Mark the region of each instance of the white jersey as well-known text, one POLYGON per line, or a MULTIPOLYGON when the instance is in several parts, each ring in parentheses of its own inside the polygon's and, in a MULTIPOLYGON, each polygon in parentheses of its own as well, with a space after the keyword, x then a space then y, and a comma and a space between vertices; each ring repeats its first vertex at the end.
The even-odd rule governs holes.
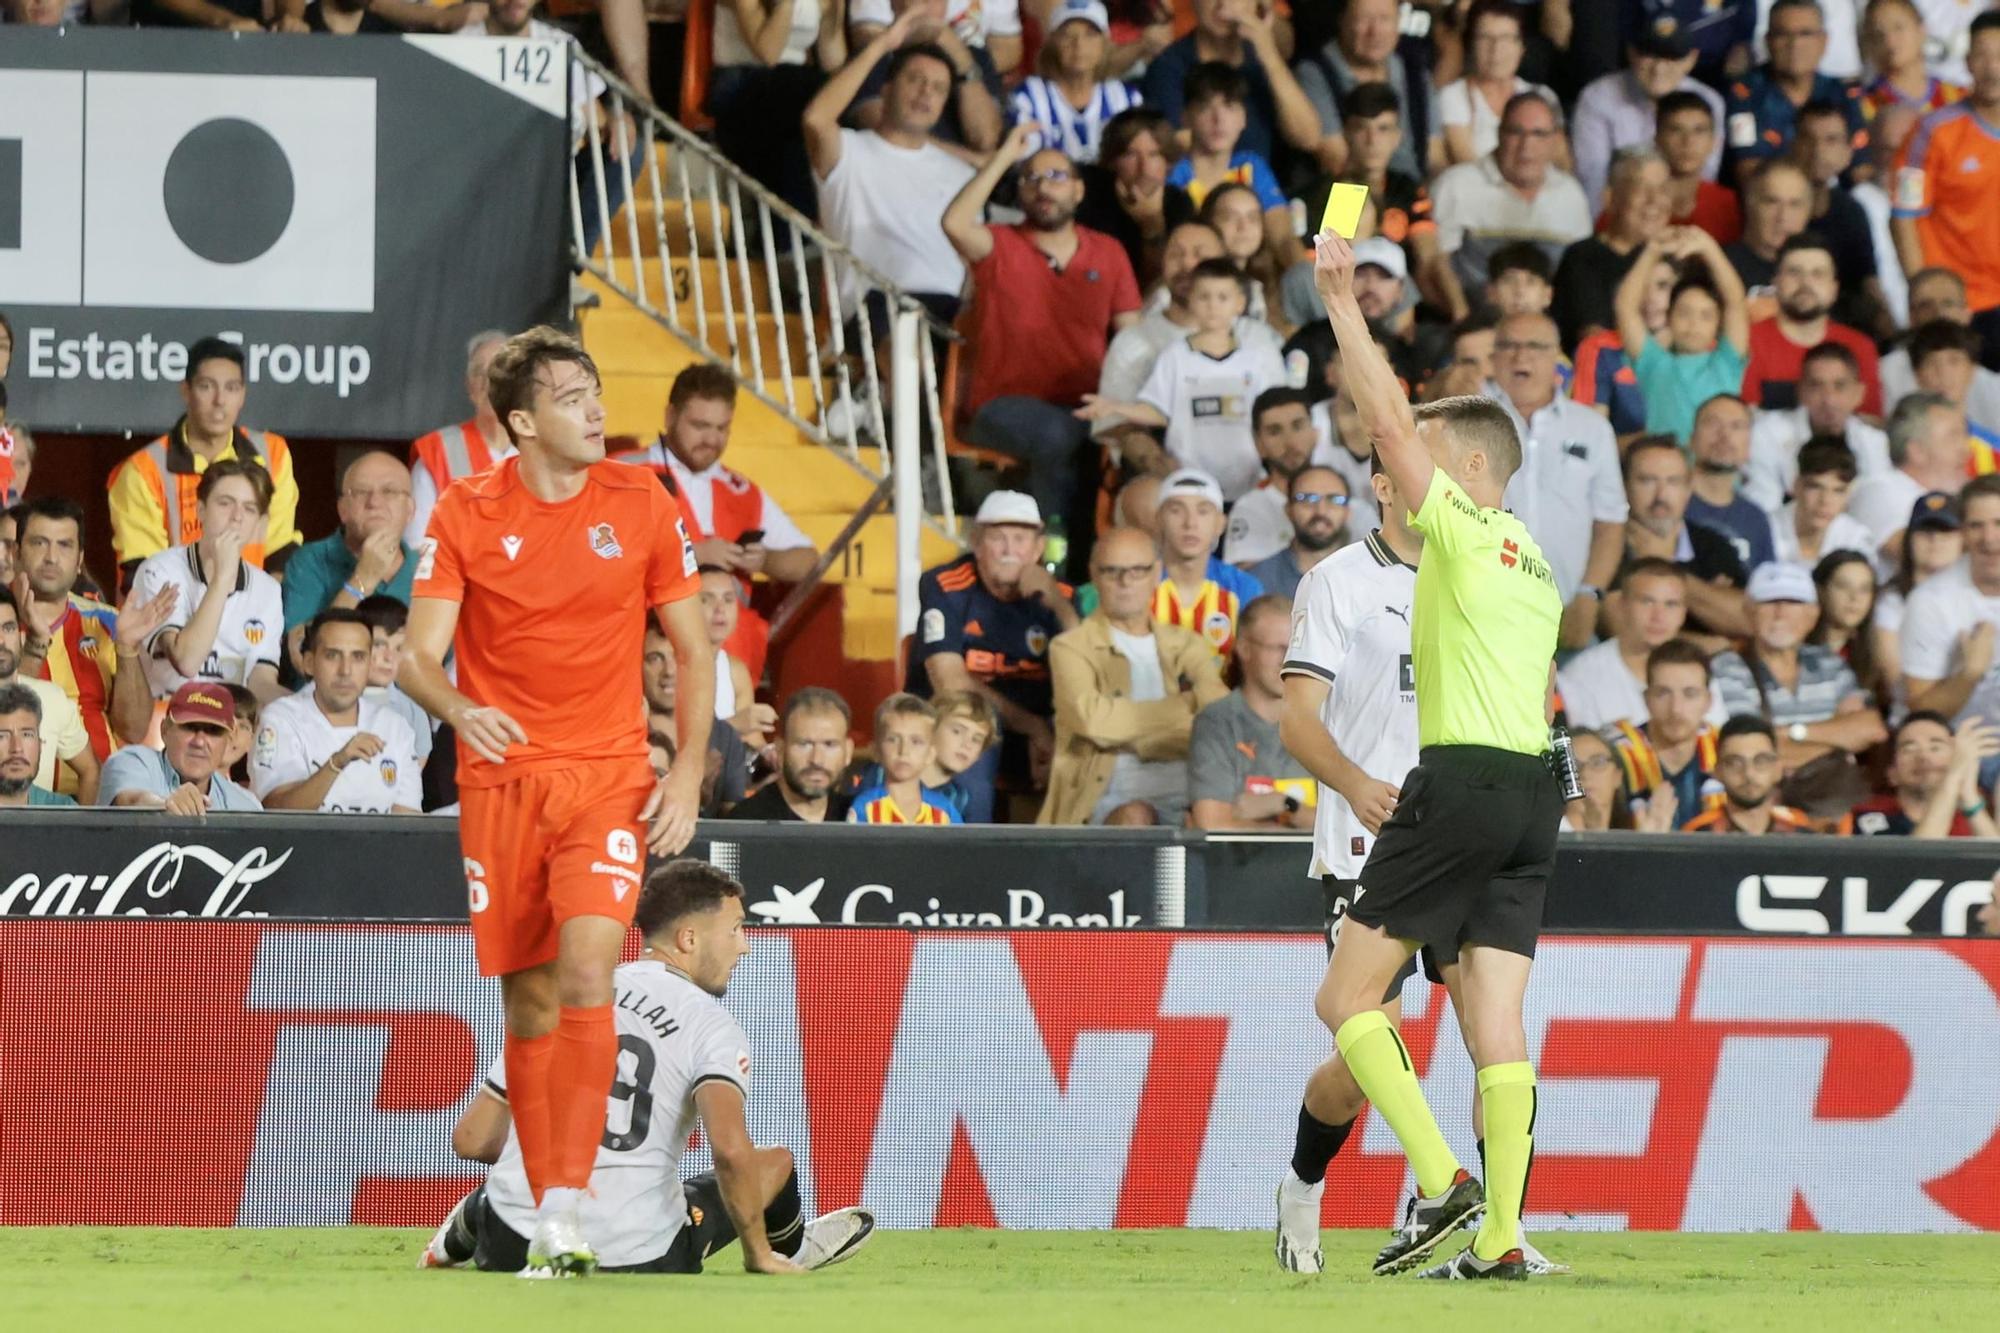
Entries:
POLYGON ((1229 354, 1217 358, 1194 348, 1186 337, 1163 347, 1137 398, 1166 417, 1165 447, 1181 465, 1198 468, 1216 479, 1229 503, 1256 487, 1264 471, 1252 432, 1251 411, 1256 397, 1266 389, 1286 384, 1282 357, 1267 346, 1239 342, 1229 354))
MULTIPOLYGON (((280 584, 269 574, 246 563, 239 563, 236 587, 228 595, 212 648, 194 677, 244 685, 259 663, 278 668, 284 622, 280 584)), ((169 698, 187 679, 157 647, 162 634, 183 631, 207 592, 208 585, 197 543, 169 548, 145 559, 134 574, 132 595, 141 604, 169 585, 179 590, 175 606, 166 623, 143 648, 143 667, 154 698, 169 698)))
POLYGON ((249 786, 262 801, 276 788, 306 781, 358 733, 367 732, 382 741, 384 747, 373 759, 352 761, 337 775, 317 808, 324 812, 389 814, 393 808, 422 809, 420 770, 415 737, 407 720, 383 698, 364 693, 357 703, 357 725, 336 727, 321 709, 310 684, 304 691, 272 701, 262 710, 259 729, 249 760, 249 786))
MULTIPOLYGON (((606 1126, 581 1212, 582 1227, 605 1267, 644 1264, 665 1254, 688 1219, 679 1165, 696 1119, 695 1092, 705 1081, 724 1080, 749 1097, 750 1044, 735 1020, 719 1000, 661 961, 641 958, 615 970, 615 1017, 619 1049, 606 1126)), ((533 1235, 536 1210, 522 1164, 517 1134, 510 1130, 507 1142, 486 1183, 487 1198, 502 1221, 523 1237, 533 1235)), ((489 1086, 505 1098, 504 1058, 489 1071, 489 1086)))
MULTIPOLYGON (((1400 561, 1377 532, 1324 558, 1304 575, 1294 600, 1291 638, 1282 673, 1314 676, 1332 685, 1320 719, 1346 758, 1371 777, 1400 786, 1419 756, 1410 617, 1417 569, 1400 561)), ((1322 784, 1314 828, 1311 875, 1357 879, 1374 841, 1344 798, 1322 784)))

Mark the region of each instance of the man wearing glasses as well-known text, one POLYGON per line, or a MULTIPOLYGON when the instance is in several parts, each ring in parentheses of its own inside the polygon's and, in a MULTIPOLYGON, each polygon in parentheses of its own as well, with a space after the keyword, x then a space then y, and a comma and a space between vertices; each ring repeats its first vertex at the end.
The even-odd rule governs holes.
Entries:
POLYGON ((1327 467, 1309 466, 1292 476, 1286 490, 1285 518, 1294 531, 1290 544, 1248 570, 1267 593, 1292 601, 1305 574, 1346 542, 1349 499, 1347 484, 1338 473, 1327 467))
POLYGON ((1547 557, 1565 605, 1561 641, 1564 648, 1580 648, 1591 642, 1604 590, 1616 575, 1623 549, 1628 510, 1616 437, 1608 420, 1593 409, 1558 392, 1557 373, 1560 351, 1556 323, 1544 314, 1520 314, 1503 319, 1496 331, 1493 355, 1494 380, 1486 390, 1512 417, 1522 443, 1522 463, 1506 490, 1505 505, 1523 521, 1547 557))
POLYGON ((1593 232, 1592 209, 1577 178, 1554 164, 1562 132, 1555 109, 1539 93, 1527 92, 1512 96, 1502 112, 1497 147, 1491 155, 1451 167, 1439 175, 1432 191, 1441 251, 1452 261, 1438 270, 1453 311, 1468 310, 1465 293, 1483 290, 1492 254, 1510 243, 1526 241, 1542 246, 1552 264, 1558 262, 1565 247, 1593 232))
POLYGON ((302 546, 287 567, 284 585, 284 617, 289 660, 301 675, 307 674, 301 650, 305 628, 319 613, 330 608, 351 608, 378 592, 409 604, 415 567, 415 551, 403 540, 412 515, 412 476, 407 466, 388 452, 369 451, 350 463, 341 479, 337 509, 342 527, 327 537, 302 546))
POLYGON ((1813 832, 1811 822, 1803 812, 1776 802, 1782 773, 1774 728, 1760 717, 1741 715, 1731 718, 1719 732, 1715 773, 1725 796, 1724 803, 1713 806, 1684 826, 1681 831, 1691 833, 1781 834, 1813 832))

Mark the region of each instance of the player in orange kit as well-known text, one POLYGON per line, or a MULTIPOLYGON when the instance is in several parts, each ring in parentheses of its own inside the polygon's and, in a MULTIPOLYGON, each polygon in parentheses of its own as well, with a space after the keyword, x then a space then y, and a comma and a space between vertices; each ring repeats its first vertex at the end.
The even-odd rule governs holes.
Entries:
POLYGON ((525 1277, 588 1273, 598 1261, 577 1219, 603 1129, 618 1050, 612 1010, 613 972, 640 893, 645 847, 662 856, 680 851, 692 837, 713 704, 713 660, 699 599, 696 561, 674 498, 647 472, 604 461, 604 411, 596 366, 576 339, 542 326, 507 340, 489 367, 490 401, 520 453, 482 474, 454 483, 436 505, 419 556, 400 683, 415 700, 457 732, 460 832, 472 924, 482 974, 500 976, 505 1011, 507 1084, 525 1169, 539 1206, 525 1277), (656 782, 650 768, 643 696, 637 671, 649 614, 656 617, 677 656, 679 754, 691 757, 656 782), (441 664, 456 648, 456 688, 441 664))

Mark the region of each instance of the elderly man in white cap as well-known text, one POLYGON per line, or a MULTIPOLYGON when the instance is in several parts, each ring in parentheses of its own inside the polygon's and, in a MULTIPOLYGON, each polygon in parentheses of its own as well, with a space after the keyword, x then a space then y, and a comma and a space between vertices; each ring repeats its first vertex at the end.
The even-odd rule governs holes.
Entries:
POLYGON ((1036 500, 1024 493, 1002 490, 986 496, 975 516, 969 553, 923 574, 919 587, 919 625, 909 655, 908 690, 923 697, 954 691, 974 690, 992 702, 1002 720, 1004 743, 959 776, 970 793, 966 822, 991 822, 993 776, 1002 767, 1039 781, 1054 747, 1048 647, 1053 637, 1079 623, 1071 589, 1057 580, 1042 563, 1047 536, 1036 500))

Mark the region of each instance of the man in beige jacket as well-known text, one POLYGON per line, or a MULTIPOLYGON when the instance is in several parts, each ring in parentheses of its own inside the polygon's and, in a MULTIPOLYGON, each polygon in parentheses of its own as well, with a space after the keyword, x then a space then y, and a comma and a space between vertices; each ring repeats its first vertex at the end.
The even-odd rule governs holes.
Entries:
POLYGON ((1101 598, 1098 609, 1075 628, 1058 635, 1050 645, 1056 739, 1048 793, 1037 822, 1044 824, 1181 825, 1188 809, 1187 755, 1194 714, 1227 694, 1216 657, 1206 641, 1187 629, 1153 620, 1152 605, 1162 572, 1154 540, 1135 529, 1120 528, 1103 534, 1092 552, 1091 574, 1101 598))

